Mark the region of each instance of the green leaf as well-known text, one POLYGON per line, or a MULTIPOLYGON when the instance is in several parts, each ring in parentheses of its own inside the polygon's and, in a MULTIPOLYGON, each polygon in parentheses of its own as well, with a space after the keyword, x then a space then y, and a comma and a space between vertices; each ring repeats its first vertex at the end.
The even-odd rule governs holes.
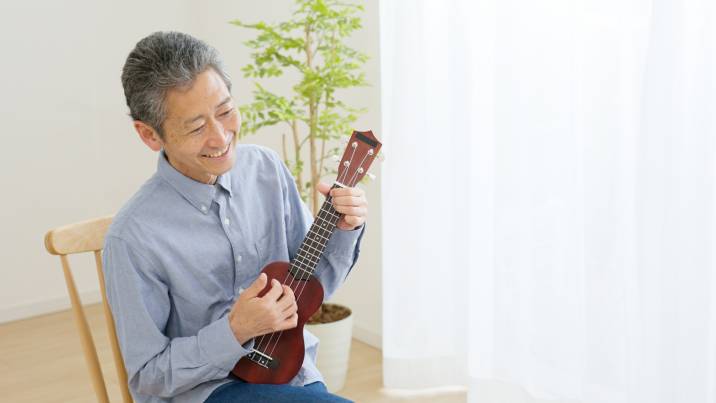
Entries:
MULTIPOLYGON (((265 22, 247 23, 237 19, 228 22, 233 25, 251 31, 254 35, 242 43, 251 50, 249 63, 240 68, 245 77, 256 79, 253 98, 239 107, 243 121, 240 136, 256 133, 263 128, 271 128, 270 132, 280 136, 285 134, 286 146, 294 149, 286 152, 286 164, 295 178, 303 178, 313 165, 325 160, 326 156, 343 152, 332 144, 337 139, 351 134, 353 122, 367 109, 344 104, 341 97, 346 91, 356 87, 368 85, 362 68, 369 57, 344 43, 354 32, 362 28, 360 13, 365 9, 362 5, 338 0, 295 0, 295 8, 290 18, 276 23, 265 22), (313 155, 311 160, 304 162, 300 150, 311 138, 326 145, 323 155, 313 155), (280 76, 292 80, 292 92, 280 94, 268 90, 274 78, 280 76)), ((310 181, 304 181, 300 194, 306 202, 312 195, 310 181)), ((321 175, 331 173, 332 165, 324 164, 321 175)))

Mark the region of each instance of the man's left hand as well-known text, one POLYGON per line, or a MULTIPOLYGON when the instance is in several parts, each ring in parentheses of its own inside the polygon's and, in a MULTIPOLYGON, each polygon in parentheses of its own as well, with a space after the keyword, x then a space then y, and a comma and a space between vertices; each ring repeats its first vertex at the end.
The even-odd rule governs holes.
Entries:
POLYGON ((318 190, 326 197, 329 191, 332 198, 332 203, 336 211, 343 215, 336 225, 340 230, 352 230, 363 224, 366 220, 368 209, 367 199, 365 197, 365 192, 359 188, 336 188, 331 190, 329 184, 319 181, 318 190))

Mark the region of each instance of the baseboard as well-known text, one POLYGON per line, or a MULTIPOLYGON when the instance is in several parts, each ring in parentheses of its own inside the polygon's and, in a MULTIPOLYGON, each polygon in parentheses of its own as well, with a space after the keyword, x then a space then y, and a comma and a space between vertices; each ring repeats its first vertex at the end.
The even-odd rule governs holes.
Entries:
POLYGON ((353 338, 358 340, 371 346, 382 350, 382 338, 381 334, 360 325, 354 323, 353 330, 353 338))
MULTIPOLYGON (((59 297, 47 299, 30 303, 19 304, 8 307, 4 307, 0 308, 0 323, 4 323, 24 319, 68 309, 71 307, 70 301, 68 295, 59 297)), ((80 298, 82 301, 83 305, 101 302, 101 295, 99 290, 92 290, 80 293, 80 298)))

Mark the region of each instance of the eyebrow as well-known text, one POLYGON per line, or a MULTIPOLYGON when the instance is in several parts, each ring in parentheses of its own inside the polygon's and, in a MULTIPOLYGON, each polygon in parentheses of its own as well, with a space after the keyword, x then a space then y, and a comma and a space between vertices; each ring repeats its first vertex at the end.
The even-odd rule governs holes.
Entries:
MULTIPOLYGON (((200 114, 192 118, 190 118, 184 121, 184 126, 188 128, 190 124, 202 118, 204 116, 200 114)), ((219 109, 222 106, 231 101, 231 96, 227 96, 222 102, 215 107, 215 109, 219 109)))

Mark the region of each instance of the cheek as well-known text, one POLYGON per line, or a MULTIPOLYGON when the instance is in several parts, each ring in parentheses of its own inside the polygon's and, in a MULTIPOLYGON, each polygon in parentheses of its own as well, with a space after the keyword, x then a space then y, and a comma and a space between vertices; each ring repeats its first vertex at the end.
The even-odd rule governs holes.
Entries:
POLYGON ((241 122, 240 118, 237 113, 232 115, 232 116, 227 119, 223 122, 224 129, 227 131, 238 132, 241 122))

